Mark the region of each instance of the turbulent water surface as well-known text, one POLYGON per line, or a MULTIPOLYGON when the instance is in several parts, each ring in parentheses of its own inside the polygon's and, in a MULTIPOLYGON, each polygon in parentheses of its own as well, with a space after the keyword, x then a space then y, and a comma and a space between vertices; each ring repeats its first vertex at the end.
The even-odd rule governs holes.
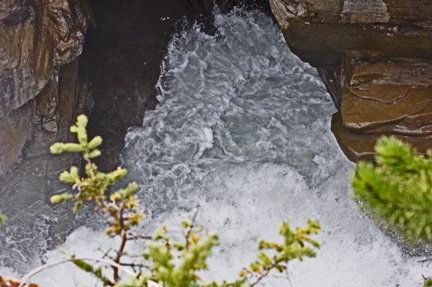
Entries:
MULTIPOLYGON (((159 107, 145 115, 143 127, 132 128, 128 133, 122 159, 129 172, 129 178, 139 182, 141 189, 139 196, 145 210, 152 217, 143 232, 151 233, 152 228, 162 223, 176 225, 181 213, 199 205, 198 221, 220 235, 221 246, 216 249, 210 263, 211 270, 202 276, 208 279, 233 278, 249 262, 255 258, 257 238, 276 239, 279 224, 285 219, 295 226, 304 225, 308 218, 320 220, 323 229, 318 237, 322 245, 316 258, 290 263, 288 273, 265 281, 266 286, 382 286, 420 286, 421 274, 429 274, 412 258, 408 257, 366 217, 357 209, 350 190, 348 179, 353 166, 340 151, 330 131, 330 118, 334 108, 315 70, 295 57, 288 49, 277 26, 264 15, 238 11, 228 16, 216 16, 218 31, 214 36, 206 35, 197 27, 176 37, 170 45, 159 83, 159 107)), ((65 244, 65 248, 83 255, 98 254, 98 248, 107 244, 102 234, 83 227, 73 233, 65 244)), ((81 273, 71 272, 70 265, 56 268, 64 283, 68 272, 70 287, 85 279, 81 273)), ((52 272, 38 275, 37 280, 47 286, 58 286, 58 279, 52 272)), ((45 257, 49 263, 62 257, 58 252, 50 252, 45 257)))

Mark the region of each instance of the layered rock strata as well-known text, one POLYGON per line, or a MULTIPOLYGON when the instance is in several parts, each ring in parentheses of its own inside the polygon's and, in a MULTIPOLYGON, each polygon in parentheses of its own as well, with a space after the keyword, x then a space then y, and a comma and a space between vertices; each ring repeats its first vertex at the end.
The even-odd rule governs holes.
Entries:
POLYGON ((290 48, 299 58, 317 68, 338 110, 332 121, 332 129, 342 149, 350 160, 356 161, 360 159, 372 159, 374 142, 382 135, 394 135, 413 144, 418 150, 423 151, 432 146, 432 97, 432 5, 431 1, 349 0, 308 0, 304 1, 270 0, 270 5, 290 48))
POLYGON ((64 205, 51 206, 49 199, 52 195, 64 191, 66 187, 58 182, 58 174, 72 164, 80 165, 79 158, 69 155, 53 158, 49 153, 49 147, 53 142, 73 140, 68 130, 78 114, 91 112, 92 102, 85 83, 78 81, 78 56, 82 50, 85 34, 91 14, 86 1, 50 0, 33 1, 29 0, 2 0, 0 7, 0 130, 0 209, 9 219, 0 232, 0 254, 7 254, 7 259, 2 258, 2 264, 10 267, 14 266, 21 270, 25 270, 31 267, 27 261, 29 257, 53 244, 61 242, 65 236, 72 222, 70 208, 64 205))

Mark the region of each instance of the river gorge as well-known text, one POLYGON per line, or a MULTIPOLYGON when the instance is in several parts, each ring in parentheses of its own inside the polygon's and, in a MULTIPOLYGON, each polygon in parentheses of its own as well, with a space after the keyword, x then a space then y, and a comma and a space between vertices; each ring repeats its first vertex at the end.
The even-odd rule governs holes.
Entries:
MULTIPOLYGON (((207 272, 202 274, 207 280, 233 279, 246 264, 255 259, 257 240, 261 238, 278 240, 277 231, 280 223, 285 220, 296 226, 304 225, 308 218, 319 220, 323 229, 317 237, 322 244, 316 258, 290 263, 288 273, 267 278, 262 286, 359 286, 420 286, 423 275, 431 275, 430 268, 417 262, 421 258, 416 250, 403 249, 397 241, 384 233, 358 209, 352 195, 350 180, 356 165, 346 158, 330 129, 331 115, 338 111, 315 68, 303 62, 290 51, 278 26, 272 18, 259 11, 248 11, 238 8, 229 13, 223 13, 216 8, 214 12, 214 30, 210 32, 199 25, 186 26, 171 38, 161 65, 161 72, 156 86, 157 102, 155 109, 143 112, 142 125, 131 126, 125 135, 124 146, 119 156, 121 165, 128 169, 127 181, 137 181, 140 187, 138 194, 142 207, 148 216, 140 230, 144 234, 151 234, 158 225, 166 224, 176 231, 182 217, 198 205, 198 222, 220 235, 220 246, 215 249, 207 272)), ((59 247, 82 256, 102 256, 100 249, 106 249, 114 243, 105 236, 98 218, 89 207, 76 217, 77 229, 68 235, 65 242, 52 248, 35 237, 26 250, 18 250, 12 241, 19 239, 14 225, 2 227, 8 234, 1 239, 7 244, 12 256, 3 251, 0 255, 0 274, 19 277, 25 265, 32 268, 44 263, 52 263, 64 258, 64 254, 58 251, 59 247), (22 263, 14 265, 9 258, 23 257, 22 263)), ((94 279, 66 264, 40 273, 31 281, 46 287, 84 285, 97 286, 94 279)), ((32 232, 42 237, 47 236, 48 223, 54 215, 49 214, 32 232)), ((141 250, 143 246, 137 243, 130 250, 141 250)))

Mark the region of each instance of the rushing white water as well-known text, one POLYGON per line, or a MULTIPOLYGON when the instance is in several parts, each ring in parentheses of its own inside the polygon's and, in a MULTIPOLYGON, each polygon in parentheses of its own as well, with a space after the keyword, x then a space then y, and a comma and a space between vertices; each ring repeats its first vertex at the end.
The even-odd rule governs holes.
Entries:
MULTIPOLYGON (((330 118, 334 108, 315 70, 291 54, 277 26, 265 16, 258 13, 238 12, 228 16, 216 16, 217 36, 205 35, 198 27, 177 36, 171 43, 159 84, 159 106, 145 115, 143 127, 132 128, 127 135, 125 148, 122 156, 124 164, 129 170, 129 178, 139 182, 141 189, 139 196, 144 207, 152 218, 143 231, 151 233, 152 228, 163 223, 173 226, 177 224, 181 213, 189 210, 196 205, 200 206, 198 221, 220 235, 221 246, 216 249, 210 263, 210 271, 202 275, 208 279, 233 278, 249 262, 255 258, 258 238, 277 239, 278 226, 285 219, 295 226, 304 225, 308 218, 319 220, 322 225, 322 232, 317 236, 322 245, 316 258, 290 263, 288 276, 270 277, 263 283, 267 286, 352 286, 419 286, 423 275, 431 273, 416 262, 417 258, 408 257, 366 217, 357 209, 350 190, 349 177, 354 167, 340 151, 330 131, 330 118)), ((66 249, 80 255, 97 254, 97 248, 108 244, 103 234, 83 227, 72 234, 64 245, 66 249)), ((44 286, 57 286, 60 279, 63 286, 74 286, 78 282, 94 283, 77 271, 71 272, 71 267, 65 265, 34 278, 44 286)), ((46 262, 54 262, 62 257, 58 252, 48 252, 46 262)))

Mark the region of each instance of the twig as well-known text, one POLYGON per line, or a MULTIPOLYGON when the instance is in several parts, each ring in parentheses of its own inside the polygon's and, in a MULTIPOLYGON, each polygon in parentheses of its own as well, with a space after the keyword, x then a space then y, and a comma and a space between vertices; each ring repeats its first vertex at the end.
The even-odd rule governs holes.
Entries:
POLYGON ((42 266, 35 269, 28 273, 21 279, 21 284, 17 287, 23 287, 24 285, 28 280, 28 279, 32 277, 38 273, 46 269, 72 261, 83 260, 100 262, 108 265, 113 266, 126 273, 132 276, 136 277, 138 275, 133 272, 132 272, 128 269, 112 261, 101 258, 85 257, 81 257, 83 258, 68 258, 61 261, 45 265, 42 266))
POLYGON ((419 263, 431 262, 432 261, 432 257, 428 257, 430 258, 426 258, 421 260, 416 261, 419 263))
POLYGON ((142 268, 150 269, 150 266, 148 266, 143 264, 135 263, 126 263, 120 262, 122 263, 118 263, 123 266, 127 266, 132 268, 134 269, 139 267, 142 268))
POLYGON ((150 240, 153 238, 150 236, 146 236, 133 233, 130 233, 130 236, 132 237, 128 237, 128 240, 132 240, 141 239, 146 240, 150 240))
POLYGON ((288 263, 287 263, 285 271, 286 275, 288 281, 290 286, 292 287, 293 286, 291 281, 290 278, 289 274, 290 276, 288 269, 288 263))
POLYGON ((272 265, 268 267, 266 271, 259 276, 255 281, 256 282, 251 283, 250 285, 251 287, 256 285, 257 284, 265 277, 266 277, 275 266, 275 264, 272 264, 272 265))
POLYGON ((196 206, 194 209, 194 214, 192 218, 191 223, 189 226, 187 234, 185 236, 186 241, 185 245, 185 249, 188 250, 189 246, 189 237, 191 232, 195 225, 195 221, 197 216, 198 210, 198 209, 196 206))
MULTIPOLYGON (((125 248, 127 241, 127 237, 124 222, 125 221, 123 217, 124 213, 124 204, 122 201, 119 208, 120 218, 118 219, 119 225, 120 223, 121 233, 120 232, 121 241, 120 246, 115 259, 113 261, 119 264, 125 248)), ((114 282, 118 282, 120 278, 118 272, 118 268, 113 267, 114 275, 114 282)))
POLYGON ((105 254, 101 257, 104 258, 108 258, 112 260, 115 260, 108 254, 112 251, 114 250, 111 248, 110 248, 105 252, 100 248, 97 249, 97 250, 104 253, 105 254))
MULTIPOLYGON (((97 181, 95 179, 95 175, 93 171, 93 168, 92 163, 89 156, 89 152, 87 151, 85 152, 86 156, 83 156, 85 160, 89 166, 90 167, 89 169, 92 181, 93 182, 97 181)), ((95 188, 97 189, 96 185, 95 188)))

